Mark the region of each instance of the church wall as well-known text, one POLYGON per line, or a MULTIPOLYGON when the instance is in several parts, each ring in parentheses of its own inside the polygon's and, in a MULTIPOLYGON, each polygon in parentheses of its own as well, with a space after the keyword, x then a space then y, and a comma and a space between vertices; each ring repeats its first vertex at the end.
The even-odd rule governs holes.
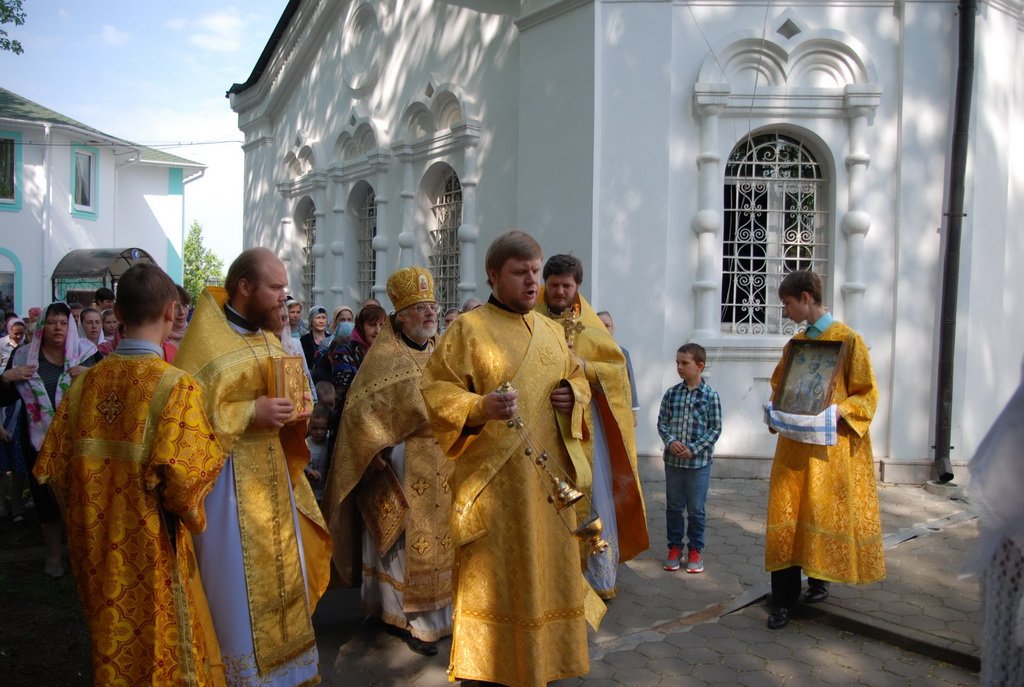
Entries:
MULTIPOLYGON (((490 236, 516 224, 518 81, 518 49, 511 15, 441 2, 428 14, 417 3, 325 3, 315 24, 322 25, 320 37, 298 41, 274 86, 255 99, 245 92, 235 103, 244 130, 249 125, 252 138, 265 137, 267 142, 247 156, 246 206, 261 216, 262 233, 250 228, 247 209, 246 245, 271 245, 285 257, 293 292, 300 293, 305 242, 298 210, 303 197, 316 208, 319 300, 329 308, 360 301, 354 289, 356 245, 350 195, 358 184, 370 184, 378 201, 378 286, 402 263, 426 264, 429 209, 421 188, 439 163, 453 168, 464 187, 475 187, 475 224, 490 236), (357 36, 355 16, 370 7, 377 28, 357 36), (468 145, 456 130, 468 121, 478 137, 468 145), (460 113, 453 121, 445 103, 451 99, 460 113), (369 145, 360 138, 372 130, 369 145)), ((486 290, 482 248, 462 271, 481 293, 486 290)), ((306 5, 293 20, 289 31, 307 30, 306 5)))
POLYGON ((917 465, 916 474, 930 475, 934 426, 938 309, 941 262, 943 214, 947 202, 946 186, 956 64, 956 7, 933 4, 906 4, 903 9, 903 49, 894 46, 892 59, 895 76, 893 95, 897 119, 889 134, 881 139, 882 148, 898 149, 899 161, 893 173, 895 195, 892 199, 897 229, 891 247, 899 280, 890 300, 895 313, 891 349, 893 367, 889 377, 879 376, 878 383, 887 390, 887 403, 879 407, 891 417, 890 424, 896 429, 885 444, 876 445, 876 454, 888 457, 893 463, 887 478, 893 479, 897 463, 917 465))
POLYGON ((977 17, 977 52, 968 182, 963 239, 963 268, 961 272, 952 442, 954 459, 969 460, 995 416, 1020 382, 1021 364, 1024 353, 1024 291, 1020 275, 1024 272, 1024 246, 1021 241, 1021 213, 1024 188, 1020 174, 1021 142, 1021 41, 1024 25, 999 7, 985 4, 977 17))
MULTIPOLYGON (((356 92, 346 84, 341 55, 347 9, 337 10, 314 49, 297 48, 292 93, 234 104, 247 135, 247 233, 254 211, 268 232, 250 235, 291 255, 291 279, 301 279, 301 250, 289 219, 301 197, 313 198, 327 233, 323 241, 326 305, 333 306, 337 242, 351 252, 346 203, 359 174, 342 173, 335 144, 354 113, 377 131, 381 166, 368 177, 387 204, 381 227, 385 273, 398 266, 398 245, 416 208, 409 198, 431 166, 443 161, 475 183, 474 253, 475 295, 486 296, 483 255, 494 235, 515 225, 537 234, 547 254, 570 251, 583 260, 587 273, 582 292, 599 308, 615 314, 618 340, 631 351, 642 397, 637 447, 655 469, 662 449, 654 427, 661 394, 678 380, 672 363, 678 345, 695 339, 709 350, 708 380, 722 395, 726 427, 718 449, 718 475, 766 476, 776 440, 763 427, 761 406, 770 396, 769 379, 788 336, 723 334, 720 327, 722 228, 706 233, 723 206, 723 172, 731 150, 748 135, 774 131, 799 138, 813 153, 830 180, 822 196, 830 210, 825 230, 830 246, 826 303, 838 318, 859 329, 870 349, 881 396, 871 435, 882 476, 889 481, 922 481, 930 476, 941 258, 956 61, 957 6, 949 2, 833 4, 762 6, 657 2, 561 3, 525 2, 517 24, 511 16, 488 13, 491 3, 436 4, 428 14, 386 2, 381 9, 384 57, 378 81, 356 92), (424 83, 454 83, 480 125, 472 156, 458 146, 412 154, 429 146, 410 136, 405 118, 414 102, 430 107, 424 83), (726 58, 731 45, 760 46, 762 36, 772 46, 768 62, 739 69, 726 58), (818 69, 799 73, 794 55, 812 38, 827 46, 818 69), (289 178, 281 161, 308 144, 316 162, 289 178), (729 78, 715 76, 712 51, 734 72, 729 78), (729 83, 720 94, 699 84, 729 83)), ((986 3, 979 14, 978 61, 960 298, 953 457, 959 482, 967 477, 963 465, 1019 377, 1022 306, 1019 285, 1024 240, 1011 222, 1022 213, 1024 93, 1015 76, 1024 68, 1018 19, 986 3)), ((423 227, 416 225, 418 255, 423 258, 423 227)))
POLYGON ((595 137, 594 6, 587 4, 538 25, 523 27, 519 39, 519 81, 518 218, 520 227, 533 234, 541 244, 546 255, 571 252, 589 266, 592 258, 595 137))

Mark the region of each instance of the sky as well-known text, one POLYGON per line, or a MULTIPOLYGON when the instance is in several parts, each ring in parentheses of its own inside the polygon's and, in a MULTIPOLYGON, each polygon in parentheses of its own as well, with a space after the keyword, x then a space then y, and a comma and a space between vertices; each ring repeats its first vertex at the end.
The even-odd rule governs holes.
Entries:
POLYGON ((118 0, 25 0, 26 23, 22 26, 4 25, 9 38, 22 41, 24 55, 0 52, 0 86, 21 96, 110 135, 160 149, 207 166, 204 177, 185 186, 185 226, 197 220, 203 228, 203 243, 228 265, 241 250, 243 154, 241 150, 242 136, 225 94, 231 84, 247 80, 288 0, 178 0, 172 3, 118 0))

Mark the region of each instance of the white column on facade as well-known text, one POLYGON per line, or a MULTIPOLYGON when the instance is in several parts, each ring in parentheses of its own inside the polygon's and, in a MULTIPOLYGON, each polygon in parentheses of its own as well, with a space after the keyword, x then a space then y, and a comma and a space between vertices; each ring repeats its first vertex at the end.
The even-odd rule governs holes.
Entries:
POLYGON ((698 209, 690 225, 696 235, 698 253, 696 278, 692 286, 696 300, 696 324, 693 339, 706 340, 720 335, 720 319, 717 315, 718 271, 715 264, 716 244, 722 228, 721 201, 721 157, 719 153, 718 128, 719 116, 727 102, 729 86, 721 84, 698 84, 696 91, 697 111, 700 118, 700 150, 697 157, 698 173, 698 209))
MULTIPOLYGON (((305 295, 301 294, 302 283, 300 270, 299 280, 295 281, 293 272, 291 267, 292 259, 292 253, 290 248, 286 248, 281 252, 279 256, 285 266, 289 281, 288 292, 300 300, 305 295)), ((280 228, 279 235, 284 238, 282 244, 285 246, 294 246, 298 245, 292 231, 293 227, 293 223, 291 217, 284 217, 279 221, 280 228)))
POLYGON ((475 249, 480 234, 477 222, 477 208, 476 198, 478 182, 478 174, 475 140, 467 144, 464 153, 464 176, 461 180, 462 196, 462 222, 458 230, 458 240, 460 244, 459 266, 460 270, 460 280, 457 287, 459 294, 458 304, 462 304, 476 292, 475 271, 476 262, 475 249))
POLYGON ((322 206, 318 203, 313 213, 316 229, 316 234, 312 252, 314 263, 314 284, 312 288, 313 302, 317 304, 322 304, 326 289, 324 285, 325 279, 326 248, 324 244, 324 235, 327 229, 325 221, 326 213, 318 208, 322 206))
POLYGON ((332 207, 334 234, 329 246, 331 268, 330 273, 331 284, 329 288, 331 295, 331 307, 335 308, 343 303, 344 285, 343 287, 345 246, 343 238, 346 234, 345 229, 347 219, 344 207, 332 207))
POLYGON ((864 274, 864 240, 871 224, 871 216, 864 210, 867 173, 871 158, 867 151, 866 137, 868 118, 880 102, 880 93, 877 88, 851 86, 846 86, 845 107, 848 117, 849 141, 849 151, 845 159, 848 178, 848 212, 842 217, 841 226, 846 243, 845 278, 841 288, 844 306, 842 319, 855 329, 860 327, 863 296, 866 289, 864 274))
MULTIPOLYGON (((415 244, 414 228, 415 210, 414 202, 415 198, 412 151, 402 151, 397 155, 403 164, 403 183, 400 195, 402 202, 402 218, 401 231, 398 237, 399 255, 399 268, 410 267, 413 263, 413 248, 415 244)), ((378 273, 384 264, 378 259, 378 273)), ((373 288, 377 293, 377 285, 373 288)))
MULTIPOLYGON (((386 233, 388 225, 388 198, 389 194, 388 179, 388 164, 379 164, 376 168, 376 186, 374 190, 376 206, 376 224, 378 231, 372 242, 372 246, 375 256, 374 283, 372 290, 375 297, 380 299, 386 294, 386 281, 390 273, 387 262, 387 253, 389 242, 386 233)), ((411 165, 407 165, 409 175, 411 179, 411 165)), ((404 218, 403 219, 403 231, 405 231, 404 218)), ((403 201, 406 196, 402 193, 403 201)))

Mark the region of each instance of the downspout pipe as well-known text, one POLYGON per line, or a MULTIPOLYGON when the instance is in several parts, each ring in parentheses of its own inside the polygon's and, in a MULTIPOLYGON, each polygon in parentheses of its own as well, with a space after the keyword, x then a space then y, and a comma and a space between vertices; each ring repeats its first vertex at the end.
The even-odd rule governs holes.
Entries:
POLYGON ((958 67, 954 107, 954 121, 949 169, 950 189, 946 222, 947 227, 943 267, 940 310, 940 330, 938 360, 934 458, 936 480, 941 483, 950 482, 954 476, 950 459, 951 444, 953 381, 957 304, 964 209, 965 183, 975 60, 975 29, 977 9, 976 0, 962 0, 959 4, 959 26, 958 67))

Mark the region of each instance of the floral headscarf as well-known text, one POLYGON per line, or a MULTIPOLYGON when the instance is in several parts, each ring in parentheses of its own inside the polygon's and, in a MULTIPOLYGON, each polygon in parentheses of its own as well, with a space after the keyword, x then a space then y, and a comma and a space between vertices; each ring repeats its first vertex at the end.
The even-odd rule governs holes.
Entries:
POLYGON ((38 365, 46 317, 53 313, 65 314, 69 319, 68 331, 64 348, 64 363, 52 404, 42 379, 37 371, 29 381, 17 383, 18 392, 25 403, 31 440, 35 449, 39 450, 47 430, 64 393, 71 385, 70 369, 79 365, 98 351, 96 346, 88 340, 80 340, 69 309, 66 303, 58 301, 50 304, 43 315, 37 320, 35 333, 29 346, 22 346, 14 351, 14 365, 38 365))

